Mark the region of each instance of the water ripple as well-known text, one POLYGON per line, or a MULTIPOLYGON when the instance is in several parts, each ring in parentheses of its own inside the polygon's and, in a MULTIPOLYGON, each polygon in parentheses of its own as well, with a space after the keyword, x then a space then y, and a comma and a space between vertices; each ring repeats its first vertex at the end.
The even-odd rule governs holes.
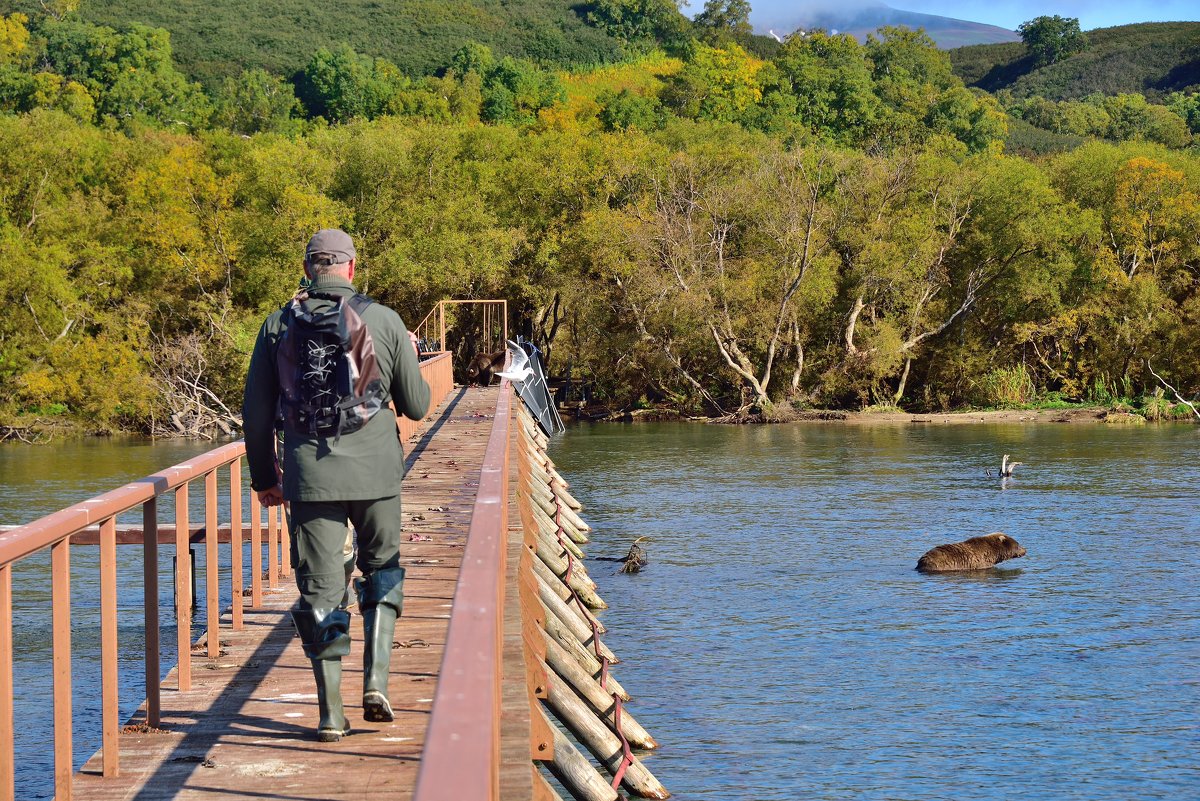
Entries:
POLYGON ((592 554, 621 555, 635 536, 650 535, 650 566, 638 576, 607 575, 599 562, 593 569, 612 608, 603 614, 611 647, 624 658, 617 675, 636 696, 631 709, 664 745, 647 763, 679 799, 777 801, 796 799, 1086 799, 1090 801, 1199 798, 1197 703, 1200 695, 1200 607, 1194 589, 1200 539, 1200 439, 1190 426, 1113 430, 1097 426, 848 427, 810 426, 755 428, 655 425, 574 427, 551 451, 597 529, 592 554), (1028 548, 1028 557, 979 573, 924 577, 913 570, 917 557, 934 545, 996 530, 1006 531, 1028 548), (986 478, 1005 451, 1025 463, 1012 481, 986 478))

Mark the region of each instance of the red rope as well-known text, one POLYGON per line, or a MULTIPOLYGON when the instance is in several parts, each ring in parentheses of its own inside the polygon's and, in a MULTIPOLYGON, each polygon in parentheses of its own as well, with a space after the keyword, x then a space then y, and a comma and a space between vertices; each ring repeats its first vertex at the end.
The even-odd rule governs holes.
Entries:
POLYGON ((611 785, 614 790, 619 786, 627 769, 633 762, 633 757, 629 743, 621 729, 622 700, 614 693, 612 697, 615 703, 614 712, 614 726, 622 748, 622 758, 611 785))

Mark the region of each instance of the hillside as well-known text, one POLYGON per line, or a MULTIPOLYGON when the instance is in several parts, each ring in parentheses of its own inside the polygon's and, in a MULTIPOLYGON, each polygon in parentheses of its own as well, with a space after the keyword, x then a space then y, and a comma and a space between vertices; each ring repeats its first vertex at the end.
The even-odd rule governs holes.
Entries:
POLYGON ((852 0, 835 4, 808 3, 786 14, 755 14, 753 18, 759 31, 771 30, 781 36, 798 29, 811 30, 816 28, 850 34, 860 41, 883 26, 906 26, 913 29, 922 28, 942 48, 952 48, 976 44, 1020 41, 1018 35, 1013 31, 991 25, 953 18, 898 9, 879 2, 858 3, 852 0))
POLYGON ((1174 91, 1200 91, 1200 22, 1173 23, 1147 23, 1087 31, 1089 46, 1085 51, 1048 66, 1035 69, 1026 55, 1024 45, 1020 43, 970 46, 949 51, 953 69, 967 84, 993 92, 1008 88, 1017 97, 1041 96, 1055 100, 1079 99, 1093 93, 1110 95, 1125 92, 1139 92, 1154 100, 1174 91))
MULTIPOLYGON (((350 42, 359 52, 387 58, 411 75, 427 74, 444 66, 458 49, 471 40, 488 45, 499 56, 512 55, 557 65, 584 64, 611 61, 621 56, 621 42, 588 25, 572 0, 343 0, 337 3, 318 3, 299 0, 124 0, 117 2, 82 1, 80 16, 95 23, 118 27, 137 22, 170 30, 176 59, 185 72, 209 86, 245 67, 261 67, 279 75, 290 75, 304 66, 317 48, 350 42)), ((30 13, 40 9, 37 0, 0 1, 2 13, 20 10, 30 13)))

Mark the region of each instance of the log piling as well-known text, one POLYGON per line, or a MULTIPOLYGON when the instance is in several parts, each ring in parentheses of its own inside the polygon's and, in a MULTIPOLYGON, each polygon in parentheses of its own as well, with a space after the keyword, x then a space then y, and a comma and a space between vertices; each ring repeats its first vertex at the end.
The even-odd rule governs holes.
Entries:
POLYGON ((524 409, 518 409, 515 430, 517 514, 524 543, 520 564, 523 617, 537 623, 525 644, 530 695, 551 718, 552 753, 534 761, 536 798, 560 798, 537 767, 542 765, 576 801, 616 801, 621 791, 640 798, 667 799, 669 792, 631 750, 653 750, 659 744, 623 705, 631 698, 609 669, 619 661, 600 636, 606 631, 593 611, 607 608, 585 566, 585 546, 593 530, 580 514, 582 507, 547 454, 548 439, 524 409))

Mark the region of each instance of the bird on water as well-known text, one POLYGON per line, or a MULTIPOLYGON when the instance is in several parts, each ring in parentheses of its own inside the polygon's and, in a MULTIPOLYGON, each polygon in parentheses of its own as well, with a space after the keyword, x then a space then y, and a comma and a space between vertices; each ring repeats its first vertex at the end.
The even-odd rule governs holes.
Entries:
POLYGON ((1008 462, 1009 454, 1004 454, 1000 471, 1000 476, 1006 478, 1011 477, 1016 466, 1021 465, 1021 462, 1008 462))

